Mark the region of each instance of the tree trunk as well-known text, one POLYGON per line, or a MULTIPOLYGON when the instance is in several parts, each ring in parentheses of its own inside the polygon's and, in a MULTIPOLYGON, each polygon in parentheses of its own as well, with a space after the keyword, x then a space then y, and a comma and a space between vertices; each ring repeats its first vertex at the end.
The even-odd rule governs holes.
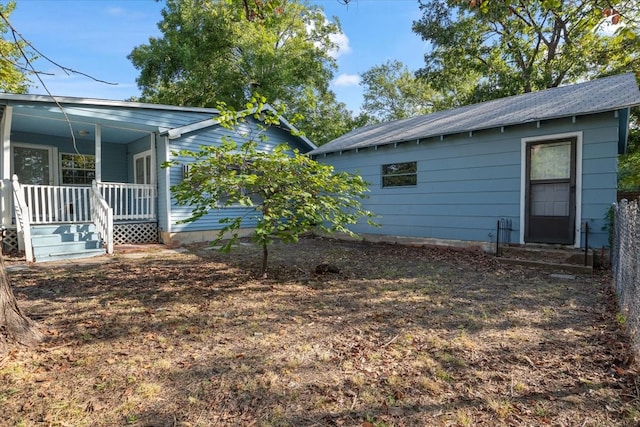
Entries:
POLYGON ((17 302, 10 285, 1 253, 0 254, 0 356, 6 353, 9 347, 16 344, 31 346, 38 344, 43 340, 44 336, 39 329, 36 323, 24 315, 18 306, 17 302))
POLYGON ((267 243, 263 243, 263 252, 262 267, 261 276, 266 279, 267 275, 268 255, 268 248, 267 243))

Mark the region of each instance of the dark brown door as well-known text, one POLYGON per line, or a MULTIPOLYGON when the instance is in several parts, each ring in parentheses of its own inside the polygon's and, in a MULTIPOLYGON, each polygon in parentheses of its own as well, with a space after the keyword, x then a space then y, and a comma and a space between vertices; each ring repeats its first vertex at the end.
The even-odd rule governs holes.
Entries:
POLYGON ((526 165, 527 180, 526 184, 525 231, 525 242, 559 244, 573 244, 575 236, 576 186, 575 168, 576 160, 576 138, 557 140, 533 142, 527 144, 526 165))

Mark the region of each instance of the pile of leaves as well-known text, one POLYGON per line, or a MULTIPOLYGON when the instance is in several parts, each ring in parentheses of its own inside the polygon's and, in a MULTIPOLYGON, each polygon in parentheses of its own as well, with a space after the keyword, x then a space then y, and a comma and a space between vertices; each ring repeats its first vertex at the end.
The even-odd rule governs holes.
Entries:
POLYGON ((49 339, 37 349, 17 349, 0 363, 0 401, 5 425, 142 426, 450 426, 501 425, 612 426, 637 425, 640 415, 635 366, 611 295, 608 276, 553 276, 546 271, 503 265, 483 253, 339 241, 311 237, 293 245, 275 244, 269 279, 260 278, 260 248, 245 243, 227 255, 200 245, 185 253, 120 255, 89 263, 38 265, 9 273, 22 308, 40 323, 49 339))

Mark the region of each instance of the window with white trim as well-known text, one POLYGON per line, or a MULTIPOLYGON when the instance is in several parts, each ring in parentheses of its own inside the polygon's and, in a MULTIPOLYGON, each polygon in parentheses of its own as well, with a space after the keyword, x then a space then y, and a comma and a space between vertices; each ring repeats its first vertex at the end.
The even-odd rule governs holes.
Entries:
POLYGON ((414 186, 417 185, 417 162, 404 162, 402 163, 395 163, 382 165, 382 187, 414 186))
POLYGON ((135 184, 151 184, 152 169, 151 160, 151 154, 150 150, 145 152, 134 155, 134 166, 135 184))
POLYGON ((61 180, 62 184, 73 185, 90 185, 95 178, 95 156, 93 155, 70 153, 60 153, 60 164, 61 180))

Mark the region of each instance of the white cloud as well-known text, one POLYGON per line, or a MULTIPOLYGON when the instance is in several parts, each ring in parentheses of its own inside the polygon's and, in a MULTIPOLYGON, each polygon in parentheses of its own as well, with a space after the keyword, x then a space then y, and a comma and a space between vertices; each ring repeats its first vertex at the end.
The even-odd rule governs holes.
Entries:
POLYGON ((351 53, 351 48, 349 42, 349 38, 344 33, 340 32, 341 33, 331 35, 330 38, 331 42, 336 43, 337 48, 329 52, 332 57, 336 59, 341 56, 351 53))
POLYGON ((117 16, 123 16, 126 14, 124 9, 120 7, 111 7, 106 10, 106 11, 108 15, 117 16))
POLYGON ((360 83, 361 77, 357 74, 341 74, 331 83, 335 87, 345 87, 358 86, 360 83))

